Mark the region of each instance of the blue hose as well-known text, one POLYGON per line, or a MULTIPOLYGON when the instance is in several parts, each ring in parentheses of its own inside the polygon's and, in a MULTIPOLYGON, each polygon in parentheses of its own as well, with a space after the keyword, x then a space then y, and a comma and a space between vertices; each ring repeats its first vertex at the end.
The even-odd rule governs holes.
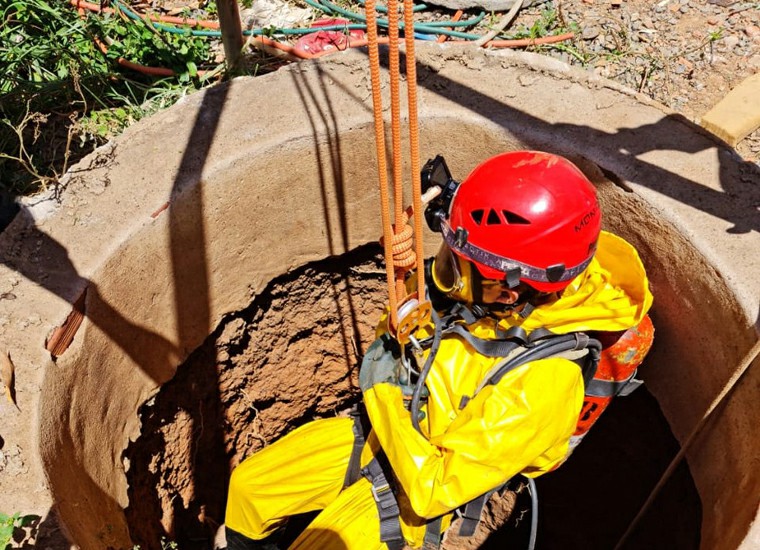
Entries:
MULTIPOLYGON (((445 29, 431 24, 415 24, 414 27, 415 32, 421 32, 431 34, 443 34, 449 36, 471 40, 480 39, 480 35, 445 29)), ((366 18, 364 15, 344 9, 334 4, 328 0, 320 0, 320 3, 313 0, 304 0, 307 4, 320 9, 328 8, 332 13, 339 14, 354 20, 360 21, 366 24, 366 18)), ((377 23, 379 26, 388 27, 388 19, 377 18, 377 23)), ((455 24, 461 22, 439 22, 435 25, 446 26, 458 26, 455 24)), ((405 24, 399 20, 399 28, 403 30, 405 24)), ((485 17, 485 12, 483 12, 479 18, 485 17)), ((467 23, 473 20, 466 21, 460 23, 467 23)))
MULTIPOLYGON (((343 9, 327 0, 322 0, 322 3, 311 0, 304 0, 308 5, 330 14, 338 14, 360 22, 359 23, 327 26, 315 28, 286 28, 264 29, 248 29, 242 31, 244 36, 278 35, 304 35, 322 30, 327 31, 366 30, 366 19, 363 15, 343 9)), ((436 22, 414 25, 415 37, 422 40, 432 40, 439 34, 471 40, 479 39, 479 35, 455 31, 440 27, 460 27, 477 25, 485 16, 485 12, 481 12, 478 16, 464 21, 436 22)), ((221 31, 215 30, 200 30, 178 27, 156 22, 149 22, 153 28, 170 33, 196 36, 215 37, 221 37, 221 31)), ((140 16, 118 0, 114 0, 114 7, 133 21, 145 22, 140 16)), ((378 26, 388 27, 387 19, 378 19, 378 26)), ((405 25, 401 21, 398 28, 403 29, 405 25)), ((414 9, 420 9, 418 4, 414 9)))

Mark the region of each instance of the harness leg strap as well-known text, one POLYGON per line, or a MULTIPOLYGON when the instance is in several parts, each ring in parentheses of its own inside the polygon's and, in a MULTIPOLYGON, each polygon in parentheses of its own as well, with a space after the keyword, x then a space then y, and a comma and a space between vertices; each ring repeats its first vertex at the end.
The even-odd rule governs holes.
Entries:
POLYGON ((481 514, 484 507, 489 498, 491 497, 492 491, 490 491, 468 502, 461 513, 462 519, 458 534, 462 536, 468 537, 474 534, 479 523, 481 514))
POLYGON ((443 516, 440 516, 429 521, 426 525, 423 546, 423 550, 437 550, 440 548, 441 536, 441 531, 443 516))
POLYGON ((346 488, 356 482, 361 476, 360 460, 363 447, 365 443, 365 435, 361 418, 362 413, 359 407, 355 406, 350 413, 353 419, 353 424, 352 428, 354 437, 354 442, 345 477, 343 487, 346 488))
POLYGON ((380 521, 380 540, 385 543, 390 550, 401 550, 405 543, 401 530, 399 517, 400 511, 397 500, 391 487, 377 456, 361 471, 362 475, 372 483, 372 494, 376 504, 380 521))

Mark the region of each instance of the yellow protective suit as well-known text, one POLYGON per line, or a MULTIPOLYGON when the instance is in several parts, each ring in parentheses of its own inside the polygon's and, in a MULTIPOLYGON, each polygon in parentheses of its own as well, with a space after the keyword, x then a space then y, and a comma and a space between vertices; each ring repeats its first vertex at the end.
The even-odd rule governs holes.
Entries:
MULTIPOLYGON (((580 368, 574 363, 558 357, 535 361, 508 372, 497 384, 475 391, 498 359, 479 356, 463 339, 444 337, 426 382, 430 395, 424 408, 423 435, 415 430, 405 407, 400 386, 379 382, 363 394, 373 430, 362 453, 361 466, 366 465, 381 446, 403 491, 399 496, 403 536, 414 548, 422 545, 426 519, 444 515, 520 473, 533 478, 553 469, 563 461, 585 396, 580 368), (460 411, 461 397, 475 395, 460 411)), ((342 486, 353 444, 352 420, 345 417, 312 422, 245 460, 232 474, 226 519, 227 527, 253 539, 262 539, 275 530, 287 516, 314 510, 324 510, 290 548, 369 550, 386 546, 379 541, 378 515, 368 482, 363 479, 343 491, 342 486)), ((553 302, 538 306, 525 320, 516 315, 501 319, 483 318, 469 328, 479 338, 493 338, 497 330, 519 325, 529 332, 542 326, 560 334, 577 331, 622 331, 639 324, 653 302, 645 272, 636 251, 621 238, 602 231, 595 260, 553 302)), ((443 528, 451 521, 447 515, 443 528)))

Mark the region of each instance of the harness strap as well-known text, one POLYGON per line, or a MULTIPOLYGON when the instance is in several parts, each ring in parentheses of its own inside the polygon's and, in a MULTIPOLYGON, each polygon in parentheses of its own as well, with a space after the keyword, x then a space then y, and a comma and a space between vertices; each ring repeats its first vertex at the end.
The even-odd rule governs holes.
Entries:
POLYGON ((426 525, 423 543, 423 550, 436 550, 440 547, 441 537, 441 530, 443 518, 445 516, 440 516, 428 521, 426 525))
POLYGON ((461 338, 471 346, 475 351, 484 356, 489 357, 503 357, 510 354, 510 352, 519 346, 519 342, 515 342, 510 340, 486 340, 472 335, 463 325, 455 324, 443 329, 443 334, 453 334, 461 338))
POLYGON ((385 456, 381 451, 360 473, 372 483, 371 491, 377 507, 380 523, 380 540, 386 544, 390 550, 401 550, 405 544, 399 518, 400 510, 388 477, 384 471, 390 472, 390 468, 386 461, 385 456), (381 465, 381 461, 386 462, 385 466, 381 465))
POLYGON ((490 498, 493 492, 492 490, 468 502, 461 513, 462 520, 460 526, 458 534, 461 536, 469 537, 474 534, 479 523, 482 511, 486 503, 490 498))
POLYGON ((343 485, 344 489, 356 482, 361 476, 360 460, 363 447, 365 443, 365 432, 362 425, 362 413, 358 405, 355 405, 350 412, 353 419, 353 424, 352 429, 354 437, 354 441, 343 485))
POLYGON ((605 398, 610 397, 614 397, 618 395, 627 396, 643 384, 643 381, 635 378, 636 371, 627 380, 621 381, 613 381, 601 380, 594 378, 586 385, 585 394, 588 396, 605 398))

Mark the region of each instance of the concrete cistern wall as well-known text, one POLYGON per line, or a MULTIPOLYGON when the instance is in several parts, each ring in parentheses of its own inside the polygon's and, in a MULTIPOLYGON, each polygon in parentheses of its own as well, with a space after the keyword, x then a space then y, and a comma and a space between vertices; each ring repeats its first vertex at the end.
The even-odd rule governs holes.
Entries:
MULTIPOLYGON (((53 505, 73 541, 83 548, 131 547, 124 512, 129 503, 123 455, 130 442, 141 434, 137 409, 174 375, 176 369, 230 313, 246 308, 272 279, 309 262, 344 253, 376 239, 380 231, 367 60, 360 52, 347 52, 319 62, 294 65, 265 77, 247 78, 190 97, 168 110, 139 124, 73 169, 60 201, 29 204, 0 238, 3 262, 0 282, 10 284, 16 300, 0 300, 0 330, 17 366, 20 413, 9 414, 3 438, 23 451, 27 470, 24 476, 0 477, 0 509, 45 512, 53 505), (62 324, 82 292, 85 317, 71 346, 54 362, 43 346, 52 329, 62 324)), ((679 439, 685 438, 758 337, 760 261, 759 171, 689 123, 628 91, 547 59, 527 54, 479 52, 433 46, 418 51, 422 157, 443 154, 459 179, 486 157, 506 149, 533 148, 564 154, 579 163, 599 185, 608 228, 627 238, 639 249, 648 270, 655 299, 656 346, 642 375, 679 439)), ((760 499, 759 442, 752 434, 760 413, 757 397, 760 373, 753 365, 687 456, 703 505, 702 548, 757 548, 760 531, 755 520, 760 499)))

